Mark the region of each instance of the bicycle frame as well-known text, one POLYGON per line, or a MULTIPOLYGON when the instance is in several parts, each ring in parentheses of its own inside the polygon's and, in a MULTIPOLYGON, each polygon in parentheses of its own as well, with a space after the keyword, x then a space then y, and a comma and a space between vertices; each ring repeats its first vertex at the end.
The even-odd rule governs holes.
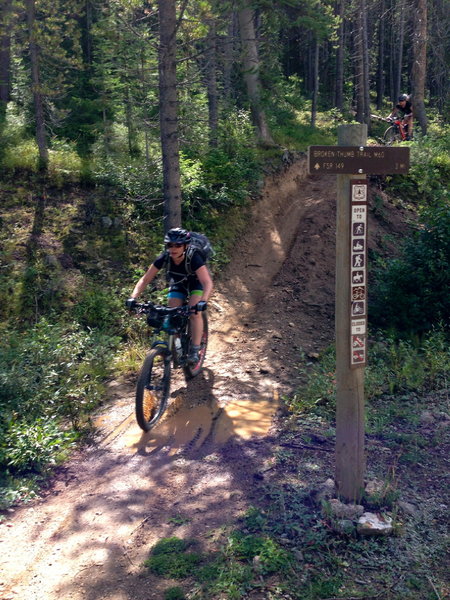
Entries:
POLYGON ((150 326, 154 328, 153 335, 157 338, 152 342, 151 349, 160 346, 166 347, 167 357, 172 360, 174 368, 186 367, 187 354, 189 349, 189 339, 188 328, 190 315, 195 312, 195 307, 191 307, 187 304, 177 307, 170 307, 157 305, 151 302, 135 306, 139 314, 147 314, 147 320, 150 326), (158 338, 162 331, 167 335, 158 338), (181 340, 178 348, 177 340, 181 340))
POLYGON ((403 119, 398 117, 394 118, 396 119, 390 120, 389 118, 389 120, 392 124, 398 131, 401 137, 402 141, 405 141, 407 136, 407 124, 404 124, 403 119))

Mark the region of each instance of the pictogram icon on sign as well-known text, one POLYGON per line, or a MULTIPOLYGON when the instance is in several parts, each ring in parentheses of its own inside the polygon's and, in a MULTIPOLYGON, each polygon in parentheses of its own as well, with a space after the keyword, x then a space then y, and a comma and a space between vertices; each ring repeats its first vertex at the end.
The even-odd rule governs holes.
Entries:
POLYGON ((357 240, 353 240, 353 243, 352 248, 353 252, 363 252, 364 250, 364 240, 356 239, 357 240))
POLYGON ((367 185, 365 184, 361 184, 363 185, 354 185, 353 188, 353 201, 365 201, 366 199, 367 189, 367 185))
POLYGON ((352 362, 353 364, 364 363, 365 361, 365 351, 361 349, 362 350, 354 350, 352 354, 352 362))
POLYGON ((362 270, 352 271, 352 283, 355 284, 360 284, 364 283, 364 271, 362 270))
POLYGON ((364 342, 364 338, 363 338, 356 335, 352 336, 352 344, 353 348, 364 348, 365 344, 364 342))
POLYGON ((363 267, 364 265, 364 254, 355 254, 352 258, 353 267, 358 268, 363 267))
POLYGON ((365 234, 365 223, 353 223, 353 236, 364 236, 365 234))
POLYGON ((359 316, 364 314, 365 312, 365 305, 364 301, 356 301, 358 302, 353 302, 352 307, 352 316, 359 316))
POLYGON ((352 288, 352 300, 356 301, 365 299, 365 286, 358 286, 352 288))

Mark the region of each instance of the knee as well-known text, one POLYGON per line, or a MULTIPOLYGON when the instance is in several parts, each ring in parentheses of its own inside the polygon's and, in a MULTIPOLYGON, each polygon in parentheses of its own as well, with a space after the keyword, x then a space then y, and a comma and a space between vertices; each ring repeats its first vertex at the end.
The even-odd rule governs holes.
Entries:
POLYGON ((201 313, 192 313, 191 317, 190 317, 193 322, 200 322, 201 318, 201 313))

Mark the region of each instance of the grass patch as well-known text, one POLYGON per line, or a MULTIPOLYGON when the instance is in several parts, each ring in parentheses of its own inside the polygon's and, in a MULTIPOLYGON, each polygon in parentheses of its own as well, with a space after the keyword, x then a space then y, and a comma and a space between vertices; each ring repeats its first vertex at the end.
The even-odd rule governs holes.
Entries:
POLYGON ((193 540, 185 540, 175 537, 161 539, 153 548, 151 552, 151 556, 144 562, 145 566, 154 574, 164 578, 181 579, 192 576, 204 557, 199 553, 188 550, 196 545, 193 540))
MULTIPOLYGON (((428 333, 420 342, 416 340, 400 340, 378 331, 369 344, 368 365, 365 371, 365 392, 368 403, 368 411, 370 420, 372 401, 384 395, 402 395, 409 392, 426 392, 447 388, 450 371, 450 348, 446 342, 447 332, 438 328, 428 333)), ((298 369, 304 378, 304 385, 291 397, 285 400, 293 415, 299 415, 305 413, 312 414, 332 420, 335 412, 336 392, 335 369, 335 348, 330 346, 323 354, 318 362, 303 362, 298 369)), ((378 410, 373 419, 390 420, 400 417, 405 412, 408 403, 401 403, 397 406, 389 405, 388 412, 378 410)))

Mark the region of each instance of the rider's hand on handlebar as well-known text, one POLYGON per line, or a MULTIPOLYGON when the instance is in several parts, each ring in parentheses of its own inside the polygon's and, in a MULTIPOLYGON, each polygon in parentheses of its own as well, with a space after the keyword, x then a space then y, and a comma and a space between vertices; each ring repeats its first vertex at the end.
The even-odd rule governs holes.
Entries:
POLYGON ((195 306, 195 312, 201 312, 207 309, 207 302, 205 301, 199 301, 195 306))
POLYGON ((131 310, 136 306, 136 299, 134 298, 128 298, 125 303, 125 307, 131 310))

